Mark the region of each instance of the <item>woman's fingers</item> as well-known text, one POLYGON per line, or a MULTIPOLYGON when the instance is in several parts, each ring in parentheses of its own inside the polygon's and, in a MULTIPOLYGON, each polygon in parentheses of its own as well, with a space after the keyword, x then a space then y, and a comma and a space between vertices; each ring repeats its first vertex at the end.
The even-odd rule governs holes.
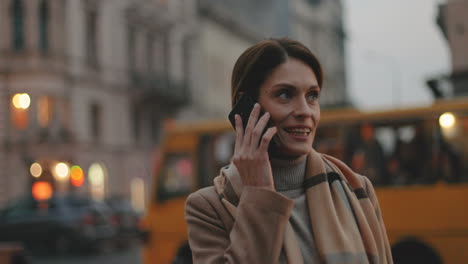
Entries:
POLYGON ((250 146, 252 137, 252 132, 257 122, 259 113, 260 111, 260 105, 257 103, 256 103, 253 108, 249 117, 248 122, 246 126, 244 135, 243 139, 244 139, 243 144, 244 148, 246 146, 250 146))
POLYGON ((258 149, 259 153, 266 152, 268 149, 269 144, 273 137, 276 133, 277 132, 277 128, 275 127, 269 127, 261 139, 260 145, 258 149))
POLYGON ((259 120, 256 125, 253 131, 252 130, 251 142, 251 146, 253 149, 257 149, 259 141, 262 136, 263 131, 264 132, 268 122, 270 118, 270 114, 267 112, 263 114, 263 115, 259 120))
POLYGON ((238 153, 242 145, 244 134, 244 130, 241 117, 237 114, 235 116, 235 125, 236 137, 234 149, 234 153, 238 153))

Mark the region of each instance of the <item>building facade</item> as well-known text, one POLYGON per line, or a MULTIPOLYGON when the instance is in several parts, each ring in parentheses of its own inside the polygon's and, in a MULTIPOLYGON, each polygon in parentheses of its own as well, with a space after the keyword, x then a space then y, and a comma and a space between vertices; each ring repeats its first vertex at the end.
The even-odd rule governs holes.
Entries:
POLYGON ((5 0, 0 2, 0 96, 0 206, 19 197, 29 194, 37 182, 48 182, 54 192, 82 192, 99 200, 112 195, 121 195, 132 198, 137 208, 143 208, 145 191, 152 166, 152 151, 160 136, 159 132, 165 118, 172 116, 189 100, 188 76, 189 71, 185 65, 191 55, 189 48, 193 37, 193 12, 188 4, 181 8, 180 4, 191 1, 97 0, 5 0), (63 162, 69 170, 65 175, 56 165, 63 162), (72 176, 79 180, 70 182, 72 176), (78 179, 84 175, 84 182, 78 179))
MULTIPOLYGON (((443 34, 447 40, 451 54, 452 68, 452 73, 441 78, 441 79, 450 81, 453 91, 453 95, 458 96, 468 96, 468 15, 468 0, 448 0, 447 2, 439 6, 439 12, 437 22, 443 34)), ((437 83, 432 80, 433 85, 437 83)))
POLYGON ((343 8, 340 0, 333 0, 329 1, 319 0, 291 0, 289 9, 290 19, 290 36, 299 40, 311 49, 317 56, 322 64, 324 71, 324 83, 322 96, 320 100, 322 108, 331 108, 342 107, 351 105, 346 87, 345 56, 345 33, 343 21, 343 8))
POLYGON ((343 18, 341 1, 337 0, 330 1, 310 0, 261 0, 257 1, 239 0, 235 1, 223 0, 199 0, 196 5, 198 25, 196 41, 198 45, 195 49, 198 55, 194 59, 193 98, 192 104, 182 112, 178 119, 187 119, 226 118, 231 107, 230 100, 230 80, 232 69, 237 58, 247 47, 260 40, 271 37, 289 37, 301 41, 315 53, 323 64, 325 76, 321 105, 325 108, 345 106, 350 104, 346 89, 345 60, 343 18))
POLYGON ((248 47, 259 40, 270 37, 292 37, 303 42, 318 55, 325 69, 325 82, 321 102, 323 107, 344 105, 348 103, 345 86, 344 59, 344 38, 342 20, 342 7, 340 1, 300 0, 236 0, 39 0, 1 0, 0 8, 0 97, 3 102, 0 106, 0 207, 7 202, 30 193, 37 182, 48 182, 55 192, 80 192, 99 199, 114 195, 121 195, 131 198, 137 208, 144 208, 158 144, 165 121, 173 119, 190 120, 226 117, 230 109, 230 76, 236 59, 248 47), (62 177, 58 164, 72 170, 62 177))

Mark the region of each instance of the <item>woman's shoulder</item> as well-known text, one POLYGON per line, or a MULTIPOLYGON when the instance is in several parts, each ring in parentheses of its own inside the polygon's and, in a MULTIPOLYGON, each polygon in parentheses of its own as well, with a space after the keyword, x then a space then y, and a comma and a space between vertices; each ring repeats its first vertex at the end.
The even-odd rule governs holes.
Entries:
POLYGON ((214 186, 210 186, 198 190, 194 192, 189 195, 186 202, 187 204, 198 203, 210 203, 215 202, 219 199, 218 195, 214 186))
POLYGON ((206 213, 220 214, 220 212, 224 212, 226 209, 221 201, 220 196, 217 192, 215 186, 210 186, 198 190, 189 195, 186 201, 186 210, 188 211, 192 209, 198 211, 202 211, 206 213))
POLYGON ((186 201, 185 209, 186 219, 197 219, 202 221, 211 223, 215 225, 221 226, 232 227, 232 218, 229 213, 225 208, 219 197, 214 186, 211 186, 200 189, 193 193, 189 195, 186 201))

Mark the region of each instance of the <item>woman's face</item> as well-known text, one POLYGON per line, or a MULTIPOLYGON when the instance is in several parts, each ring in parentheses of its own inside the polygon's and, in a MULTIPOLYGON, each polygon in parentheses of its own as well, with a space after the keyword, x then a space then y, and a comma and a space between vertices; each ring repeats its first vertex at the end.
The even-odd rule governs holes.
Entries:
POLYGON ((312 69, 306 63, 294 58, 289 58, 286 62, 275 68, 260 87, 259 96, 259 102, 263 111, 270 113, 272 124, 277 127, 277 132, 275 141, 279 148, 279 153, 286 156, 294 157, 307 154, 311 151, 316 129, 320 118, 320 108, 318 100, 320 89, 315 75, 312 69))

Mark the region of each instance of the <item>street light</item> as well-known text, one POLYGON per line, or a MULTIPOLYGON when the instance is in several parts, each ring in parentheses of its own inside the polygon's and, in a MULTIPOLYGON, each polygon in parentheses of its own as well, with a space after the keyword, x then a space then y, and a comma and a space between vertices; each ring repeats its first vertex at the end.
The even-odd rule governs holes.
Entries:
POLYGON ((69 166, 66 164, 62 162, 60 162, 56 164, 54 170, 55 170, 55 174, 58 180, 63 180, 67 178, 69 174, 69 166))
POLYGON ((452 113, 448 112, 442 114, 439 119, 439 124, 440 124, 442 128, 446 128, 447 129, 452 128, 455 124, 456 120, 454 115, 452 113))
POLYGON ((451 139, 456 135, 457 131, 456 122, 456 118, 454 114, 450 112, 447 112, 442 114, 439 118, 439 124, 441 128, 442 135, 447 139, 451 139))
POLYGON ((31 101, 30 96, 26 93, 18 93, 14 95, 12 99, 13 106, 18 109, 23 109, 25 110, 29 108, 31 101))
POLYGON ((41 176, 42 172, 42 168, 40 164, 38 163, 33 163, 30 167, 30 172, 33 177, 37 178, 41 176))

